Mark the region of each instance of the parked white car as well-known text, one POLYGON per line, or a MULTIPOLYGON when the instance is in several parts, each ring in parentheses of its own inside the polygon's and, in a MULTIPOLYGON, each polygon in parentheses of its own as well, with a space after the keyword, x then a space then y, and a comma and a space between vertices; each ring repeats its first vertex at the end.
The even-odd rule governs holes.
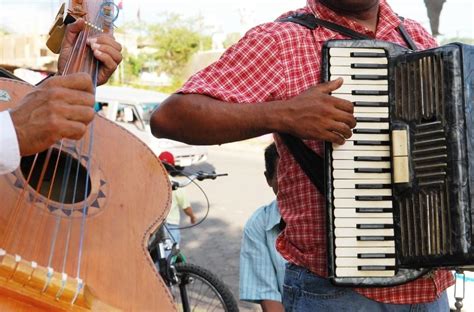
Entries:
POLYGON ((169 95, 157 92, 127 87, 101 86, 96 89, 96 107, 99 114, 115 122, 130 131, 151 148, 157 156, 164 151, 172 153, 175 159, 175 165, 182 168, 207 160, 207 146, 195 146, 172 140, 157 138, 152 135, 149 124, 151 112, 169 95))

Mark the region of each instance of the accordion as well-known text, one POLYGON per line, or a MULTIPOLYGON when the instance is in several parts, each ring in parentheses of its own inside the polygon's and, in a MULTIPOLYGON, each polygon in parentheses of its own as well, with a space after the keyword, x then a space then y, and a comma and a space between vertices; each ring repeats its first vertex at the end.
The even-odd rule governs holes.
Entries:
POLYGON ((323 49, 323 80, 327 81, 342 77, 345 83, 331 95, 353 102, 357 125, 353 130, 353 136, 342 145, 327 143, 325 149, 329 276, 335 284, 358 286, 385 286, 401 284, 414 279, 435 268, 458 268, 474 265, 474 230, 473 226, 474 180, 474 47, 455 43, 428 50, 413 52, 395 44, 373 40, 333 40, 326 43, 323 49))

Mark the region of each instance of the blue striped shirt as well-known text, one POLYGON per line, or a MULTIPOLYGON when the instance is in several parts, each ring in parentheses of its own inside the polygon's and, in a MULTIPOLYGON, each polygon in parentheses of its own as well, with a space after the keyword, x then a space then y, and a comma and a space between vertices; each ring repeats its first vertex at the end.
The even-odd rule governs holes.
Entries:
POLYGON ((256 210, 245 225, 242 239, 240 255, 240 299, 242 300, 259 303, 262 300, 267 300, 282 301, 282 288, 286 262, 276 250, 275 245, 276 239, 280 231, 279 226, 281 218, 276 201, 275 199, 273 202, 256 210))

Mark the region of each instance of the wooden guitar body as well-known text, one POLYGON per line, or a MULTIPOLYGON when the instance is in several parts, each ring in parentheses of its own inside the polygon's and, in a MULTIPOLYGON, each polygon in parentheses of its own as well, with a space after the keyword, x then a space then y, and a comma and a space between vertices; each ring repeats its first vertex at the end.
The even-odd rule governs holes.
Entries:
MULTIPOLYGON (((169 209, 171 192, 167 173, 155 155, 148 147, 128 131, 97 115, 89 131, 93 131, 92 140, 87 132, 82 143, 65 140, 59 154, 59 144, 52 149, 49 166, 43 170, 45 153, 39 156, 29 182, 27 180, 34 157, 23 158, 21 168, 12 173, 0 177, 0 260, 0 311, 174 311, 175 307, 168 289, 161 279, 148 253, 147 244, 149 236, 163 221, 169 209), (56 181, 50 181, 56 162, 58 166, 57 172, 66 172, 67 154, 73 163, 67 189, 75 185, 76 172, 82 172, 77 179, 89 182, 80 193, 82 197, 72 199, 69 193, 66 205, 60 203, 55 187, 49 188, 48 184, 64 185, 64 174, 57 173, 56 181), (35 185, 33 179, 43 171, 44 177, 43 186, 35 185), (92 154, 87 152, 92 145, 92 154), (53 194, 48 201, 48 193, 53 194)), ((7 79, 0 79, 0 111, 14 107, 33 87, 27 84, 7 79)))

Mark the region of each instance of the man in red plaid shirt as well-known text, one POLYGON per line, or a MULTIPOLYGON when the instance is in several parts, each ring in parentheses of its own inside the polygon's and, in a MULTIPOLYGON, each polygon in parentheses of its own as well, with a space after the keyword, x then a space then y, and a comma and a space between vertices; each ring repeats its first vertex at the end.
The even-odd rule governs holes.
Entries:
MULTIPOLYGON (((169 97, 152 116, 152 131, 157 136, 170 138, 193 144, 218 144, 246 139, 269 133, 289 133, 304 139, 306 144, 315 152, 322 155, 323 140, 339 144, 352 135, 351 129, 356 125, 352 103, 329 95, 341 86, 342 81, 338 80, 320 84, 321 49, 324 42, 331 39, 349 39, 340 33, 321 27, 312 30, 294 23, 270 22, 253 28, 236 44, 228 49, 218 61, 191 77, 177 93, 169 97)), ((277 242, 277 250, 291 263, 286 271, 283 301, 287 311, 406 311, 413 309, 432 311, 449 311, 445 289, 453 283, 453 275, 448 271, 440 270, 400 286, 380 288, 345 288, 333 286, 327 279, 327 260, 326 229, 324 195, 320 194, 303 172, 279 137, 275 134, 275 139, 281 159, 278 169, 278 202, 286 227, 277 242)), ((384 0, 308 0, 306 7, 281 15, 283 17, 300 13, 314 14, 318 18, 338 24, 375 39, 387 41, 407 46, 398 29, 401 23, 420 50, 437 46, 434 38, 416 22, 406 19, 402 22, 384 0)))

